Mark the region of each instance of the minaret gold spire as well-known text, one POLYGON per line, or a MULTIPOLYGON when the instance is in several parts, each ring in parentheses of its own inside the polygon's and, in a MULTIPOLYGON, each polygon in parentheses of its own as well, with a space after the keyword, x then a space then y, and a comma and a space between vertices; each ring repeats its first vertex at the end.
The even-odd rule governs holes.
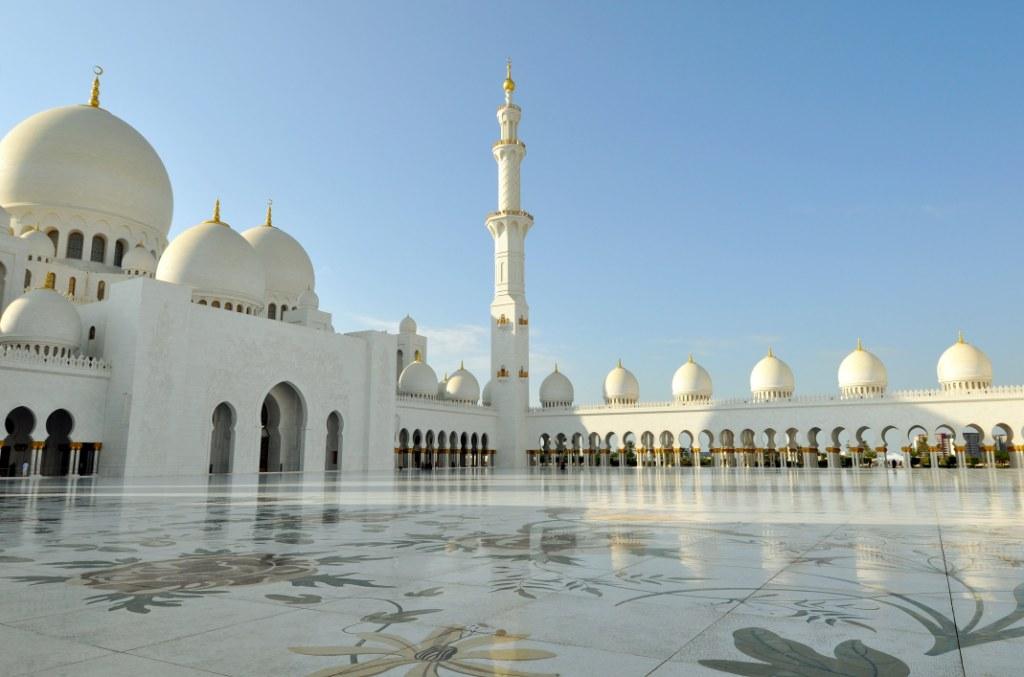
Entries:
POLYGON ((89 106, 96 108, 99 108, 99 101, 100 85, 99 76, 103 74, 104 71, 102 67, 97 65, 93 67, 94 77, 92 85, 91 96, 89 102, 89 106))
POLYGON ((272 218, 272 199, 268 199, 266 215, 265 223, 263 225, 270 227, 273 227, 272 218))
POLYGON ((515 91, 516 86, 511 73, 511 66, 512 62, 510 57, 508 57, 506 65, 506 78, 503 84, 503 89, 509 94, 515 91))

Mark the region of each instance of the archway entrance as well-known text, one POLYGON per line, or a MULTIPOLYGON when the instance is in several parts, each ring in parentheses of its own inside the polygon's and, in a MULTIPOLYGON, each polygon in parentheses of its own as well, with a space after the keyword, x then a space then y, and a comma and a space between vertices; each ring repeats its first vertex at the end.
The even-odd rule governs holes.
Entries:
POLYGON ((272 388, 264 399, 261 412, 260 472, 273 472, 296 471, 302 470, 302 445, 305 428, 305 408, 301 397, 297 390, 289 383, 280 383, 272 388))
POLYGON ((335 470, 339 469, 340 465, 342 446, 342 440, 343 420, 340 414, 336 410, 328 416, 327 423, 326 443, 325 466, 325 470, 335 470))
POLYGON ((235 417, 234 411, 228 403, 223 402, 215 408, 212 417, 213 428, 211 435, 209 463, 209 474, 230 473, 232 469, 235 417))
POLYGON ((26 407, 20 406, 11 411, 5 419, 5 425, 6 435, 0 448, 0 474, 7 476, 20 476, 27 473, 23 472, 23 464, 31 463, 32 447, 33 440, 31 434, 35 427, 36 421, 33 412, 26 407))
POLYGON ((50 414, 46 422, 46 430, 49 435, 46 439, 40 466, 40 475, 68 475, 70 458, 70 435, 73 425, 72 416, 65 409, 59 409, 50 414))

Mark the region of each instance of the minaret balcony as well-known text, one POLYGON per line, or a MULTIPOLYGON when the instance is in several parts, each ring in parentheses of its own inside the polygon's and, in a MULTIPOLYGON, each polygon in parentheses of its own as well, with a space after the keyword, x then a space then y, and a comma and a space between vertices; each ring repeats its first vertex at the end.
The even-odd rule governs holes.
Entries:
POLYGON ((487 215, 488 220, 494 218, 509 216, 518 216, 527 218, 533 220, 532 214, 523 210, 500 210, 498 211, 492 212, 487 215))
POLYGON ((497 141, 492 144, 492 149, 504 145, 517 145, 521 147, 525 150, 526 148, 526 144, 520 140, 516 139, 502 139, 497 141))

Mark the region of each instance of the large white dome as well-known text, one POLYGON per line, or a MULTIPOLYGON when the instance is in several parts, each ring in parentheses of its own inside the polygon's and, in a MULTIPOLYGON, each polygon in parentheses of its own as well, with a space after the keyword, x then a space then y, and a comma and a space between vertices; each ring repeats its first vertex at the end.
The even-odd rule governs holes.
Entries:
POLYGON ((398 380, 398 390, 400 394, 417 397, 433 398, 437 396, 438 381, 434 370, 424 362, 416 360, 403 369, 398 380))
POLYGON ((484 406, 491 406, 492 402, 492 387, 493 381, 489 380, 483 389, 481 397, 481 401, 484 406))
POLYGON ((30 291, 11 302, 0 317, 0 343, 31 347, 38 346, 43 347, 48 346, 73 352, 79 349, 82 329, 80 317, 74 305, 66 298, 52 289, 44 288, 30 291))
POLYGON ((315 289, 315 273, 310 259, 306 251, 296 239, 271 224, 271 216, 268 209, 267 223, 245 231, 241 234, 252 246, 260 257, 266 272, 266 292, 268 296, 276 295, 293 302, 305 291, 315 289))
POLYGON ((887 369, 879 358, 869 351, 864 349, 859 338, 855 350, 846 356, 841 363, 838 370, 838 381, 841 394, 845 397, 852 397, 884 394, 887 387, 887 369))
POLYGON ((86 105, 70 105, 40 112, 19 123, 0 142, 0 203, 8 207, 23 206, 60 207, 93 211, 149 226, 165 238, 170 228, 173 208, 173 196, 170 181, 163 163, 149 142, 130 125, 103 109, 86 105))
POLYGON ((47 261, 55 256, 55 249, 52 240, 37 228, 32 227, 19 237, 29 245, 29 250, 28 254, 36 260, 42 260, 47 261))
POLYGON ((750 385, 752 396, 756 399, 768 400, 789 397, 793 394, 795 387, 795 381, 792 370, 787 364, 775 356, 771 348, 769 348, 768 354, 755 365, 750 376, 750 385))
POLYGON ((712 395, 712 382, 709 374, 702 366, 696 363, 691 354, 687 362, 678 368, 673 376, 672 383, 672 393, 675 400, 680 402, 699 401, 708 401, 712 395))
POLYGON ((553 372, 542 381, 539 392, 541 404, 543 408, 556 407, 566 407, 572 405, 574 398, 574 388, 571 382, 564 374, 560 372, 556 364, 553 372))
POLYGON ((609 404, 633 404, 639 400, 639 384, 637 378, 628 370, 623 367, 620 360, 615 368, 610 371, 606 377, 603 390, 605 402, 609 404))
POLYGON ((446 399, 459 402, 473 403, 477 403, 480 397, 480 389, 479 384, 475 376, 470 372, 464 368, 464 365, 460 363, 460 368, 453 373, 448 379, 446 385, 446 399))
POLYGON ((219 208, 215 208, 214 218, 189 228, 173 240, 161 256, 156 272, 156 278, 163 281, 193 287, 195 297, 247 303, 262 308, 266 290, 265 274, 262 261, 248 241, 226 224, 219 220, 219 208))
POLYGON ((944 390, 971 390, 982 389, 990 387, 993 379, 993 372, 991 362, 985 353, 973 345, 966 342, 961 334, 958 338, 957 342, 944 351, 937 364, 937 374, 939 382, 944 390))

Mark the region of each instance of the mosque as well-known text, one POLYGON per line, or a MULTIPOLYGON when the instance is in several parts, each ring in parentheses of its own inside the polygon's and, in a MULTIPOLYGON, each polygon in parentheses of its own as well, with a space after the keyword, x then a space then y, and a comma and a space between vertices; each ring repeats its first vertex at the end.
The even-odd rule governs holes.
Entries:
POLYGON ((521 114, 509 65, 497 114, 500 136, 491 148, 498 167, 498 206, 484 221, 494 241, 494 298, 490 308, 491 366, 485 386, 463 367, 440 379, 428 361, 428 341, 407 315, 396 334, 380 331, 336 332, 330 315, 319 308, 313 265, 302 245, 274 222, 270 204, 263 223, 241 231, 231 227, 218 201, 209 216, 168 242, 174 202, 170 179, 157 152, 137 130, 100 106, 99 68, 88 103, 45 110, 14 126, 0 143, 0 412, 5 417, 0 476, 156 476, 325 470, 347 472, 430 466, 519 468, 555 462, 586 466, 681 465, 837 467, 880 459, 936 466, 960 457, 973 463, 1023 465, 1024 386, 993 386, 993 366, 982 351, 961 337, 938 358, 938 388, 890 392, 884 363, 860 344, 839 364, 836 393, 798 397, 793 372, 771 349, 752 367, 749 397, 716 400, 710 374, 690 357, 671 376, 672 401, 642 402, 638 379, 620 362, 606 375, 602 404, 577 406, 572 381, 556 368, 541 382, 539 406, 530 406, 529 319, 525 280, 525 241, 534 219, 520 203, 520 169, 527 148, 519 136, 521 114))

